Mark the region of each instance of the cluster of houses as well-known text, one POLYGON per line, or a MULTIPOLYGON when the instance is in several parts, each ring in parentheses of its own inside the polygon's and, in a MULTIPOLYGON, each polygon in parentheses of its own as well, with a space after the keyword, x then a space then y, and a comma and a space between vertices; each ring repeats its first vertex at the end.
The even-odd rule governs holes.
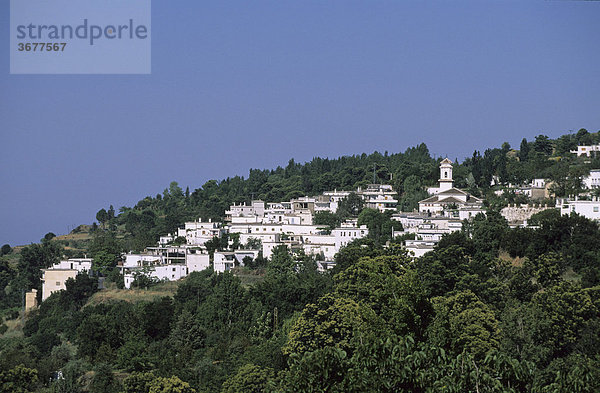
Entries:
MULTIPOLYGON (((225 223, 200 220, 186 223, 174 233, 160 237, 157 247, 148 247, 144 253, 125 253, 118 267, 123 275, 125 287, 129 288, 140 274, 159 280, 177 281, 193 272, 212 268, 216 272, 225 272, 246 264, 261 255, 270 259, 276 246, 285 245, 291 250, 301 250, 308 255, 314 255, 320 270, 324 271, 333 267, 335 254, 350 242, 368 235, 368 227, 358 225, 356 218, 348 220, 333 229, 313 224, 315 214, 322 211, 336 213, 341 201, 352 192, 333 190, 314 197, 303 197, 284 202, 266 203, 260 200, 231 205, 225 213, 225 223), (228 233, 230 251, 216 251, 210 256, 205 245, 214 238, 221 238, 228 233)), ((429 197, 419 202, 418 211, 402 213, 397 212, 397 196, 390 185, 373 184, 353 191, 364 200, 364 206, 382 211, 393 211, 392 219, 399 222, 398 228, 393 230, 392 237, 410 235, 404 244, 414 257, 419 257, 432 250, 444 235, 461 229, 463 221, 485 212, 483 200, 455 187, 452 175, 452 161, 445 159, 440 164, 438 187, 428 188, 429 197)), ((532 215, 545 209, 556 208, 563 214, 577 213, 591 219, 600 220, 600 199, 591 196, 580 199, 557 198, 555 206, 516 205, 505 208, 501 213, 512 226, 525 226, 532 215)), ((92 260, 88 258, 65 260, 43 271, 42 301, 52 293, 65 288, 66 279, 75 277, 78 272, 91 270, 92 260)), ((508 188, 533 200, 549 198, 549 184, 543 179, 535 179, 528 185, 508 188)), ((590 190, 600 187, 600 170, 592 170, 582 183, 590 190)), ((580 146, 574 154, 583 155, 598 150, 595 146, 580 146)), ((28 305, 35 299, 35 293, 27 293, 28 305)))
MULTIPOLYGON (((144 254, 126 254, 123 261, 119 266, 125 278, 125 287, 129 289, 137 274, 143 273, 159 279, 176 280, 192 272, 206 269, 211 266, 211 261, 205 244, 215 238, 219 238, 228 233, 230 246, 239 245, 229 251, 214 251, 212 258, 212 269, 217 272, 224 272, 245 264, 261 255, 265 258, 270 258, 275 248, 285 244, 291 251, 300 250, 309 255, 315 256, 320 270, 326 270, 333 267, 333 258, 337 252, 351 241, 368 235, 368 229, 365 225, 359 226, 356 219, 347 220, 331 230, 325 226, 313 224, 315 214, 322 211, 336 213, 342 199, 346 198, 352 192, 334 190, 315 197, 303 197, 284 202, 270 203, 255 199, 249 203, 231 205, 225 213, 225 223, 200 220, 186 223, 175 233, 160 237, 158 247, 149 247, 144 254)), ((364 189, 358 188, 355 193, 363 199, 365 206, 383 211, 391 210, 395 211, 397 203, 396 195, 391 186, 374 184, 364 189)))

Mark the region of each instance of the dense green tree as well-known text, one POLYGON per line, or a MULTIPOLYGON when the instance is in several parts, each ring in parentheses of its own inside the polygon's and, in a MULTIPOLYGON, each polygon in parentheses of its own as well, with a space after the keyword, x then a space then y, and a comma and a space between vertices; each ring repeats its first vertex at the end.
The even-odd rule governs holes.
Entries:
POLYGON ((96 220, 104 227, 106 222, 110 219, 108 212, 103 208, 99 210, 96 215, 96 220))
POLYGON ((11 369, 4 371, 0 370, 0 392, 5 393, 28 393, 33 392, 36 390, 38 382, 38 371, 35 369, 28 368, 21 364, 11 369))
POLYGON ((267 392, 268 382, 274 378, 273 370, 255 365, 251 364, 246 364, 240 368, 236 374, 231 377, 223 384, 222 393, 236 393, 240 392, 257 393, 267 392))
POLYGON ((335 256, 336 265, 333 270, 336 273, 344 270, 353 264, 359 261, 360 258, 365 257, 373 257, 383 255, 384 251, 381 247, 377 247, 372 239, 366 238, 357 239, 349 243, 338 252, 335 256))
POLYGON ((557 285, 535 294, 529 306, 527 313, 528 324, 527 328, 533 340, 533 346, 525 349, 530 359, 543 364, 553 358, 566 356, 572 349, 589 320, 596 316, 598 312, 589 294, 571 283, 563 281, 557 285))
POLYGON ((523 138, 520 145, 519 155, 519 159, 524 162, 528 160, 528 159, 530 148, 526 138, 523 138))
POLYGON ((400 256, 382 256, 374 258, 361 258, 359 262, 338 274, 334 278, 336 296, 349 298, 370 308, 387 324, 390 330, 400 334, 406 334, 410 333, 419 337, 423 335, 432 313, 430 303, 418 277, 414 271, 405 269, 409 264, 410 260, 406 255, 400 256))
POLYGON ((12 249, 10 245, 8 244, 4 244, 0 249, 0 256, 6 255, 11 253, 12 251, 12 249))
POLYGON ((479 359, 483 359, 488 352, 499 347, 499 324, 493 311, 474 294, 470 291, 464 291, 448 297, 439 297, 433 300, 435 316, 428 333, 432 343, 447 349, 456 355, 466 351, 472 354, 479 359))
POLYGON ((376 245, 382 245, 392 238, 392 228, 401 231, 402 227, 401 223, 391 219, 392 214, 390 211, 382 212, 375 209, 366 208, 361 211, 358 217, 358 224, 367 226, 369 230, 368 237, 374 241, 376 245))
POLYGON ((295 353, 301 354, 325 347, 337 347, 347 352, 351 350, 351 339, 357 334, 363 334, 374 328, 373 323, 378 319, 369 307, 360 305, 351 299, 338 297, 328 294, 319 299, 316 304, 307 304, 289 334, 289 340, 282 351, 287 354, 295 353))
POLYGON ((58 262, 62 252, 62 249, 60 245, 50 240, 43 239, 41 244, 32 244, 26 247, 21 251, 18 266, 19 277, 23 286, 22 289, 27 290, 33 288, 38 290, 41 295, 41 270, 49 267, 58 262))
POLYGON ((121 253, 124 249, 113 232, 99 231, 94 233, 89 249, 91 256, 93 259, 93 269, 101 272, 105 274, 111 271, 116 265, 121 258, 121 253))
POLYGON ((319 211, 314 214, 313 219, 313 224, 326 227, 330 231, 339 226, 340 220, 338 216, 328 211, 319 211))
POLYGON ((70 308, 79 309, 84 306, 87 301, 98 289, 98 282, 97 278, 93 278, 85 273, 78 273, 75 279, 69 278, 65 284, 66 290, 61 293, 61 303, 65 309, 70 308))
POLYGON ((339 202, 337 211, 336 213, 340 220, 352 217, 358 217, 364 206, 364 202, 362 198, 357 194, 355 192, 351 192, 348 196, 344 198, 339 202))
POLYGON ((123 388, 122 393, 148 393, 150 388, 150 383, 157 378, 155 374, 151 372, 133 372, 127 377, 123 380, 123 388))
POLYGON ((175 375, 169 378, 158 377, 149 383, 149 393, 194 393, 197 391, 190 387, 189 383, 183 381, 175 375))
POLYGON ((95 371, 94 376, 90 384, 90 393, 112 393, 118 390, 118 383, 115 378, 112 368, 107 363, 101 363, 95 367, 95 371))

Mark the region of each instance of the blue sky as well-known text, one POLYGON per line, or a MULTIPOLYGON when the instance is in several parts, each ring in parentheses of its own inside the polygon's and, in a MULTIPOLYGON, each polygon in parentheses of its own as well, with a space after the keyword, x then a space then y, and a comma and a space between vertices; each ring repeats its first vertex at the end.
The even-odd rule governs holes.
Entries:
POLYGON ((9 75, 9 2, 0 5, 0 141, 0 243, 13 245, 37 242, 47 231, 62 234, 75 225, 93 222, 100 207, 131 205, 146 195, 157 195, 173 180, 193 190, 208 180, 247 174, 249 168, 270 168, 286 164, 290 157, 301 163, 316 156, 329 157, 382 151, 397 152, 424 141, 434 154, 460 159, 508 140, 513 146, 542 133, 554 138, 571 130, 600 131, 600 2, 554 1, 501 2, 375 1, 159 1, 152 3, 152 75, 9 75))

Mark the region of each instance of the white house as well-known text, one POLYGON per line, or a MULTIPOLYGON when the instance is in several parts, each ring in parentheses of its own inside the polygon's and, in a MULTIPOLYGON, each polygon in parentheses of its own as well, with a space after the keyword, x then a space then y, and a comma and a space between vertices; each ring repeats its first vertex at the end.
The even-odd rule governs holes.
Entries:
POLYGON ((557 198, 556 203, 556 207, 560 209, 562 215, 568 215, 572 213, 576 213, 589 219, 596 220, 600 220, 600 200, 596 197, 591 200, 578 200, 580 199, 571 200, 567 198, 557 198))
POLYGON ((171 281, 178 280, 186 276, 191 272, 204 270, 210 267, 209 255, 189 246, 174 247, 163 247, 149 248, 152 252, 143 254, 136 254, 128 253, 123 256, 123 260, 118 266, 124 276, 125 284, 125 288, 130 288, 132 282, 134 281, 136 273, 141 273, 159 280, 166 280, 171 281))
POLYGON ((578 146, 577 149, 578 150, 570 151, 570 153, 575 154, 579 157, 585 155, 589 158, 591 154, 597 154, 598 151, 600 151, 600 145, 591 145, 589 146, 578 146))
POLYGON ((241 219, 241 222, 245 221, 244 218, 249 218, 254 219, 257 217, 263 217, 265 210, 265 206, 264 201, 260 200, 252 200, 250 206, 245 203, 237 205, 235 204, 231 205, 229 209, 225 213, 226 217, 226 221, 230 221, 241 219))
POLYGON ((123 256, 123 262, 118 265, 121 269, 134 268, 139 268, 147 266, 152 266, 161 264, 165 264, 164 258, 160 255, 150 254, 138 254, 128 253, 123 256))
POLYGON ((87 271, 91 271, 93 259, 91 258, 70 258, 70 259, 62 261, 58 263, 53 265, 50 269, 64 269, 75 270, 79 272, 87 271))
POLYGON ((145 269, 136 269, 125 274, 124 275, 124 283, 126 289, 130 289, 132 284, 135 280, 136 272, 139 274, 144 274, 162 281, 175 281, 185 277, 188 273, 186 265, 174 264, 170 264, 168 265, 160 265, 149 267, 145 269))
POLYGON ((41 280, 42 286, 42 301, 46 300, 52 293, 62 290, 66 290, 66 281, 70 278, 75 279, 75 278, 79 272, 77 270, 73 269, 49 268, 51 269, 42 269, 42 276, 41 280))
POLYGON ((248 257, 254 260, 258 255, 258 250, 236 250, 232 252, 214 252, 213 268, 215 272, 221 273, 232 270, 235 266, 244 266, 244 258, 248 257))
POLYGON ((208 241, 215 237, 219 237, 227 231, 222 227, 221 223, 213 222, 210 218, 207 222, 203 222, 199 219, 198 221, 186 222, 183 228, 178 229, 178 237, 186 237, 186 244, 191 245, 203 245, 208 241))
POLYGON ((334 237, 336 252, 337 252, 343 247, 354 240, 368 236, 369 231, 366 225, 358 226, 354 224, 343 223, 339 228, 336 228, 331 231, 331 235, 334 237))
POLYGON ((418 258, 429 252, 433 250, 437 241, 425 240, 405 240, 405 247, 414 258, 418 258))
POLYGON ((590 189, 600 188, 600 169, 592 169, 589 174, 585 177, 583 178, 582 182, 585 188, 590 189))
POLYGON ((186 255, 186 265, 188 274, 195 271, 201 271, 209 268, 210 266, 209 254, 197 253, 191 253, 186 255))
POLYGON ((369 184, 364 191, 358 190, 357 194, 361 196, 365 203, 365 207, 380 210, 378 211, 384 212, 389 210, 396 211, 398 200, 394 197, 398 194, 393 189, 391 185, 375 184, 369 184))

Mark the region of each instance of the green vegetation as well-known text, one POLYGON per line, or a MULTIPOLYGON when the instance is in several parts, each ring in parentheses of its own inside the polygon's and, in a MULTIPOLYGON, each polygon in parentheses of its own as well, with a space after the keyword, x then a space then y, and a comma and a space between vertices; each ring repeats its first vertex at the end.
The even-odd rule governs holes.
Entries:
POLYGON ((413 261, 396 243, 386 247, 367 238, 351 243, 338 254, 339 264, 333 273, 318 273, 313 259, 300 253, 291 254, 285 247, 275 249, 262 281, 246 286, 233 274, 194 273, 178 283, 163 283, 149 290, 95 292, 94 281, 83 274, 68 283, 66 291, 54 294, 27 318, 22 337, 0 338, 0 366, 4 383, 24 384, 23 374, 31 375, 22 391, 98 391, 151 392, 155 391, 212 392, 252 391, 265 392, 362 392, 366 391, 401 392, 474 391, 527 392, 597 391, 600 374, 600 274, 588 274, 598 268, 600 230, 597 224, 577 216, 562 216, 545 212, 535 217, 540 226, 523 236, 522 229, 510 229, 499 215, 491 213, 443 239, 433 252, 413 261), (63 379, 55 378, 59 369, 63 379))
MULTIPOLYGON (((337 266, 329 273, 318 273, 314 258, 279 246, 270 259, 232 273, 194 272, 178 283, 159 283, 146 289, 97 291, 95 279, 82 274, 67 282, 67 290, 53 294, 26 317, 21 334, 16 334, 22 288, 39 287, 39 269, 54 263, 65 251, 65 239, 48 234, 40 243, 18 249, 4 246, 0 260, 0 306, 8 331, 0 335, 0 392, 369 392, 592 392, 600 390, 600 234, 598 224, 578 216, 564 216, 547 210, 531 218, 536 227, 511 229, 497 210, 509 200, 499 197, 485 215, 477 216, 460 231, 445 236, 433 251, 413 261, 391 237, 390 215, 364 208, 353 197, 346 200, 340 213, 318 215, 319 224, 331 229, 347 216, 355 216, 370 229, 370 237, 351 242, 336 255, 337 266)), ((99 212, 99 226, 91 229, 85 251, 95 258, 95 267, 111 275, 121 251, 143 247, 189 218, 220 218, 228 205, 252 195, 271 201, 334 189, 351 189, 371 182, 373 165, 381 182, 392 176, 403 206, 412 207, 427 186, 437 181, 437 163, 422 144, 401 154, 375 154, 328 160, 316 159, 302 166, 291 161, 287 167, 269 171, 251 170, 250 177, 207 182, 201 189, 186 193, 174 182, 163 194, 141 200, 134 208, 99 212)), ((508 145, 478 153, 455 168, 457 184, 480 196, 490 195, 492 178, 513 182, 547 176, 555 180, 556 192, 569 196, 581 186, 571 180, 598 164, 596 158, 577 158, 567 153, 579 142, 598 142, 598 135, 582 131, 553 140, 541 136, 513 151, 508 145)), ((229 238, 213 238, 213 250, 224 246, 229 238)))

